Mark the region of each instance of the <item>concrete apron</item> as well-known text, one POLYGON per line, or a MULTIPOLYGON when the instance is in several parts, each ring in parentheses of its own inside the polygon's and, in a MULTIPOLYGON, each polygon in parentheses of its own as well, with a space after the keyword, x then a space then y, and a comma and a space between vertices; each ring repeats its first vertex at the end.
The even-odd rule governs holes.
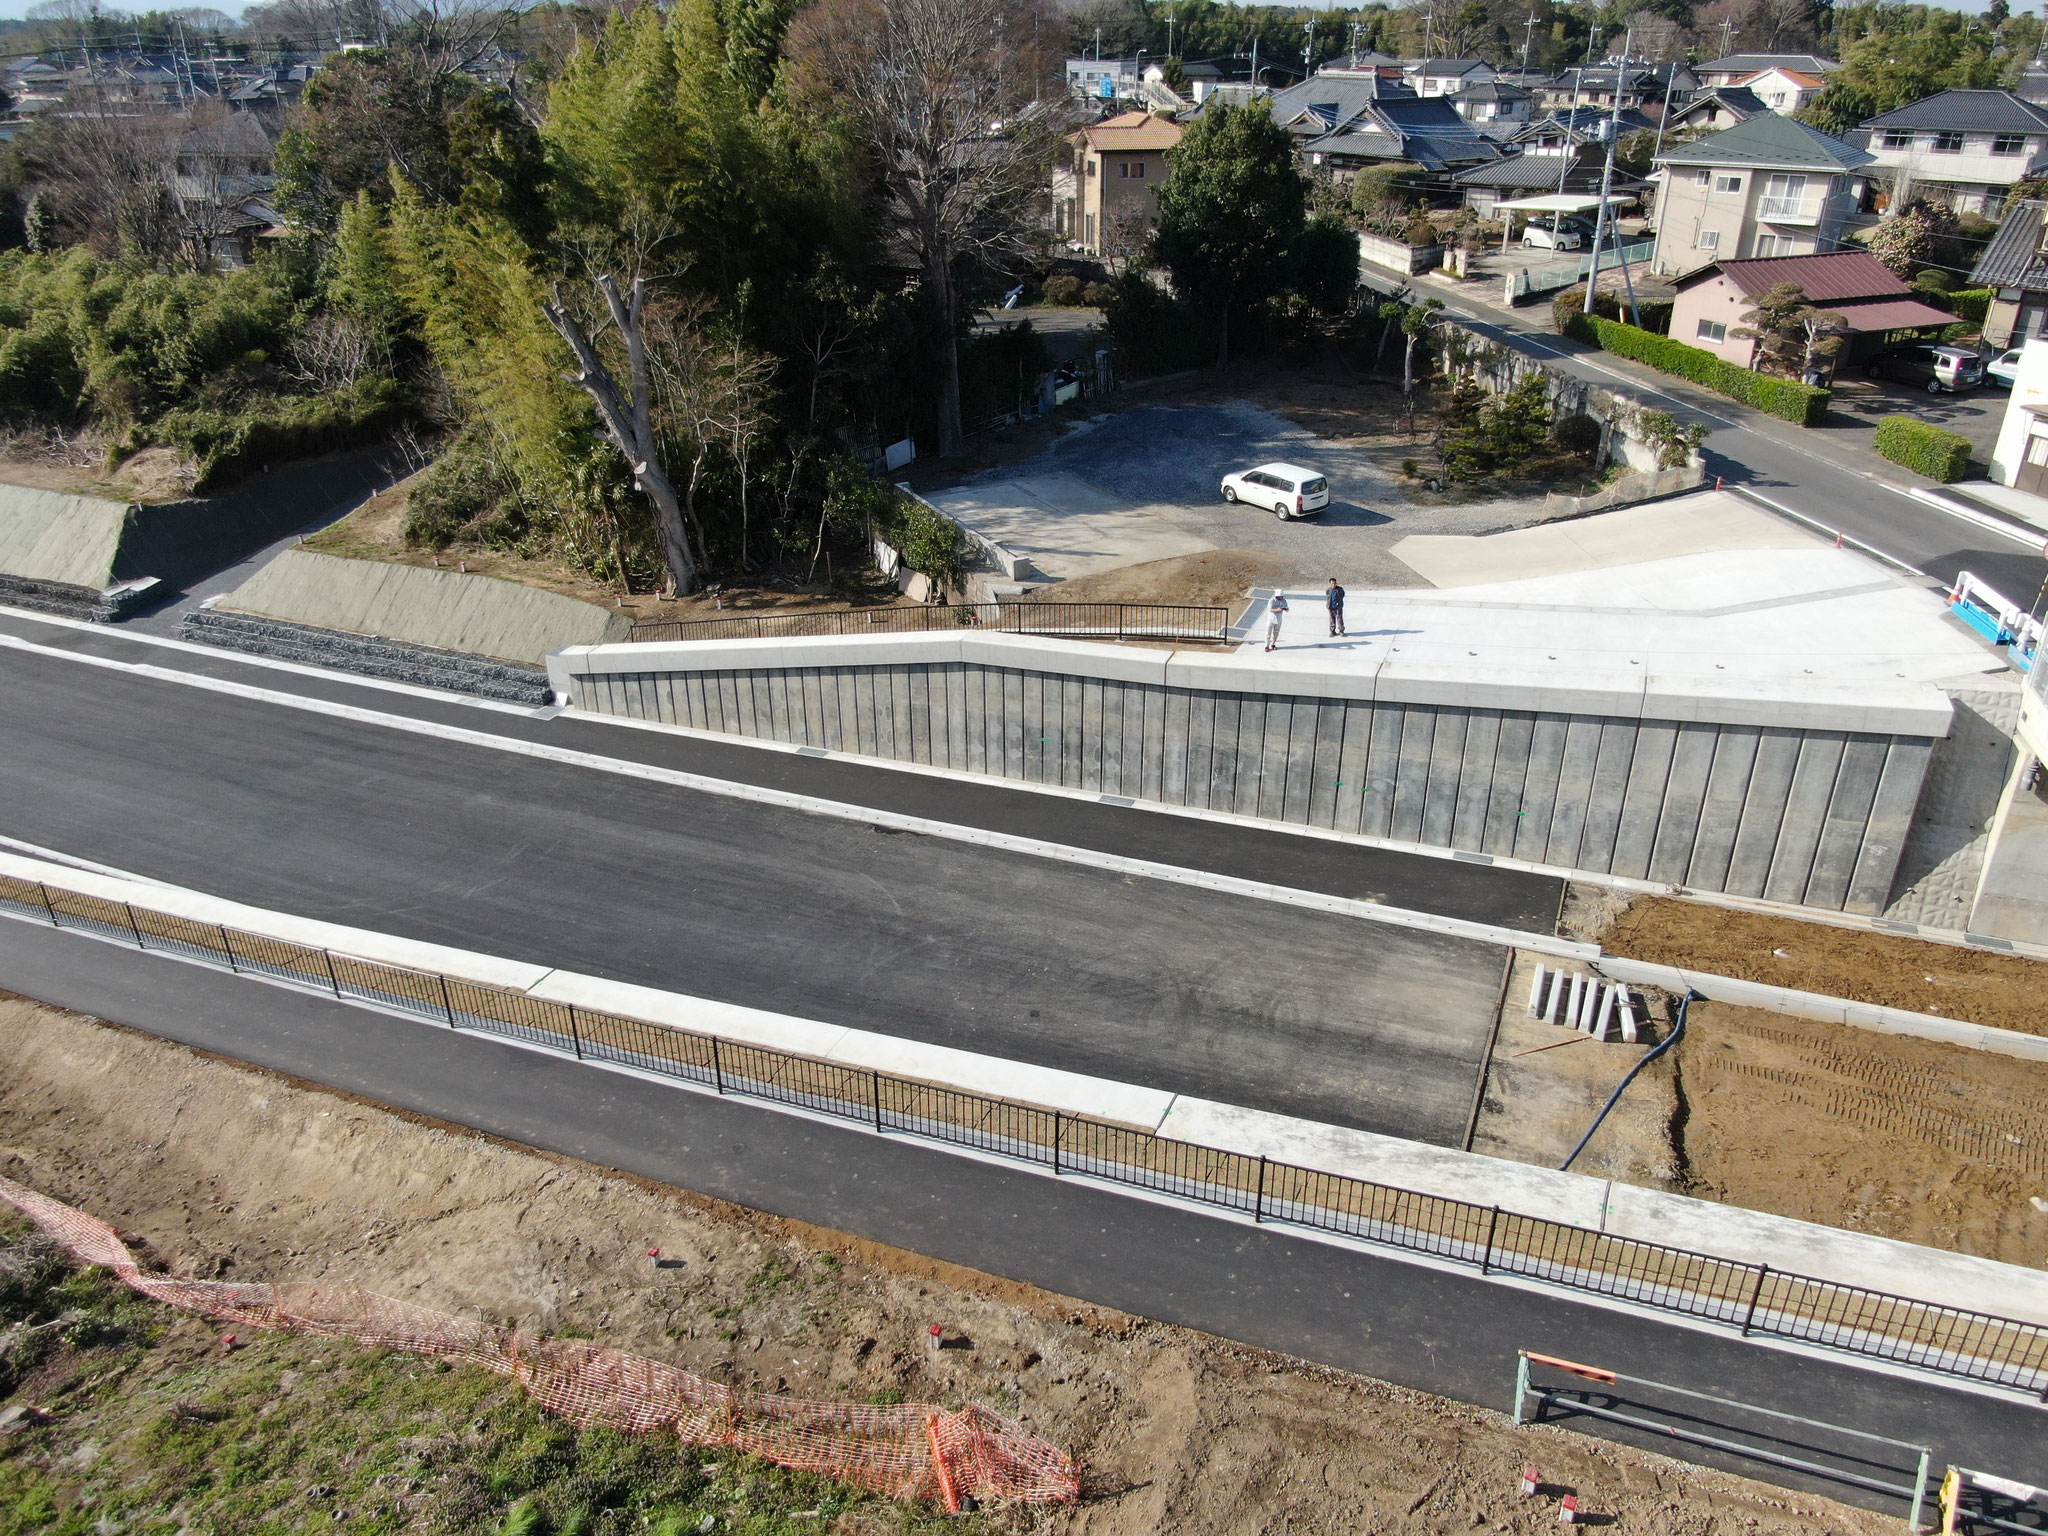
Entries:
MULTIPOLYGON (((998 1058, 278 913, 158 883, 0 852, 0 872, 59 889, 381 963, 451 976, 665 1026, 1128 1125, 1181 1141, 1534 1217, 1813 1278, 2028 1322, 2048 1323, 2048 1273, 1637 1187, 998 1058)), ((1603 958, 1594 968, 1622 980, 1667 986, 1703 983, 1731 1001, 1772 1008, 1782 990, 1603 958)), ((1805 1013, 1846 1022, 1865 1005, 1814 998, 1835 1013, 1805 1013)), ((1559 951, 1583 963, 1585 947, 1557 941, 1559 951)), ((2048 1040, 2020 1036, 2038 1049, 2029 1053, 2048 1060, 2048 1040)), ((1979 1029, 1930 1017, 1946 1032, 1979 1029)))

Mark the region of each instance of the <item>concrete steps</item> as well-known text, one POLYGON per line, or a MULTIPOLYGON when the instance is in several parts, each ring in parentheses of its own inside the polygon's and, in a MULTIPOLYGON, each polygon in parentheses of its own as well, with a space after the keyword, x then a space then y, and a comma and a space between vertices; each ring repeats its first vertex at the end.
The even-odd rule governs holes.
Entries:
POLYGON ((489 658, 215 608, 201 608, 186 616, 181 631, 186 640, 238 651, 422 686, 467 693, 504 702, 543 706, 551 701, 545 670, 489 658))

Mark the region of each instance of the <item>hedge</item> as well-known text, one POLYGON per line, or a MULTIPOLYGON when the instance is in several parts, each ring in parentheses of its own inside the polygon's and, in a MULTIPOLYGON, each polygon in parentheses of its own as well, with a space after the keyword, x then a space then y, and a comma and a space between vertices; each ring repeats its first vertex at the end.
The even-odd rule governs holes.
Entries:
POLYGON ((1944 483, 1959 482, 1967 473, 1972 446, 1969 439, 1957 433, 1902 415, 1889 415, 1881 420, 1876 431, 1874 447, 1884 456, 1910 469, 1944 483))
POLYGON ((1764 375, 1732 365, 1707 351, 1633 326, 1582 314, 1572 318, 1565 333, 1611 352, 1643 362, 1661 371, 1698 383, 1753 407, 1805 427, 1818 426, 1825 416, 1832 396, 1827 389, 1764 375))
POLYGON ((1953 291, 1946 296, 1948 306, 1960 320, 1981 323, 1985 320, 1989 305, 1997 291, 1991 288, 1978 288, 1953 291))

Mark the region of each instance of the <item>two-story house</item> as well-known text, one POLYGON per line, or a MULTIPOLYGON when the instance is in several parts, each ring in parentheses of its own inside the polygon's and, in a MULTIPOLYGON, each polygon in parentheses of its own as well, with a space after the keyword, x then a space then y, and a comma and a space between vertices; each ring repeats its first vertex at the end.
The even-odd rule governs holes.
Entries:
POLYGON ((1716 132, 1771 110, 1762 100, 1743 87, 1731 86, 1717 88, 1696 94, 1682 106, 1673 109, 1664 121, 1667 135, 1695 135, 1708 132, 1716 132))
POLYGON ((1582 106, 1576 110, 1566 109, 1539 118, 1507 139, 1510 147, 1524 154, 1553 155, 1570 154, 1589 144, 1605 142, 1605 136, 1612 126, 1622 135, 1655 129, 1655 122, 1640 111, 1625 108, 1616 116, 1611 109, 1582 106))
POLYGON ((1408 82, 1419 97, 1451 96, 1467 87, 1493 80, 1497 72, 1483 60, 1472 58, 1454 59, 1424 59, 1406 68, 1408 82))
POLYGON ((1776 66, 1736 82, 1736 87, 1748 90, 1774 112, 1790 116, 1808 105, 1825 89, 1827 82, 1823 76, 1782 66, 1776 66))
POLYGON ((1864 168, 1874 159, 1867 151, 1787 117, 1766 113, 1690 143, 1668 146, 1655 162, 1663 173, 1655 217, 1657 243, 1651 266, 1659 274, 1679 276, 1713 261, 1827 252, 1839 248, 1847 223, 1860 207, 1865 188, 1864 168))
POLYGON ((1292 135, 1303 167, 1344 177, 1369 165, 1391 162, 1411 162, 1436 173, 1499 158, 1497 144, 1459 114, 1450 98, 1418 96, 1408 84, 1370 73, 1324 71, 1271 95, 1270 108, 1275 120, 1292 135))
POLYGON ((1694 66, 1693 71, 1703 88, 1711 89, 1735 84, 1768 70, 1782 68, 1823 78, 1843 68, 1839 61, 1812 54, 1737 53, 1694 66))
POLYGON ((1452 94, 1448 99, 1461 118, 1491 136, 1499 137, 1519 131, 1531 122, 1534 95, 1529 90, 1497 79, 1469 86, 1452 94))
POLYGON ((2048 239, 2044 239, 2044 226, 2048 226, 2048 204, 2038 199, 2023 199, 2007 214, 1970 273, 1970 287, 1991 287, 1996 291, 1983 325, 1984 342, 1996 348, 2018 347, 2028 340, 2048 335, 2048 239))
POLYGON ((2005 90, 1956 89, 1943 91, 1905 107, 1866 120, 1860 128, 1876 161, 1872 168, 1873 183, 1885 193, 1887 206, 1896 210, 1915 197, 1935 198, 1962 212, 1996 215, 2012 185, 2048 162, 2048 109, 2005 90))
POLYGON ((1068 155, 1053 177, 1054 234, 1097 255, 1136 243, 1142 230, 1157 224, 1156 192, 1170 172, 1165 153, 1180 142, 1184 129, 1172 119, 1134 110, 1075 131, 1067 137, 1068 155))

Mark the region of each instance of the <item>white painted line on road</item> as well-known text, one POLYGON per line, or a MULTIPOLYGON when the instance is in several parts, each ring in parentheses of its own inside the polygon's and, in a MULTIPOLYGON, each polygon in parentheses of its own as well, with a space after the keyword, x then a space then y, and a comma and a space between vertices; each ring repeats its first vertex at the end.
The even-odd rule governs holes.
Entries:
MULTIPOLYGON (((1056 1171, 1042 1163, 898 1129, 885 1131, 798 1104, 719 1091, 713 1086, 602 1059, 580 1059, 520 1037, 461 1030, 497 1045, 723 1102, 741 1102, 749 1109, 791 1117, 837 1131, 909 1143, 943 1155, 1238 1226, 1512 1290, 1636 1320, 1651 1320, 1677 1329, 1834 1366, 2022 1406, 2039 1407, 2039 1394, 1922 1369, 1876 1357, 1843 1354, 1817 1345, 1738 1330, 1726 1324, 1496 1270, 1480 1272, 1471 1263, 1295 1224, 1276 1214, 1263 1218, 1160 1191, 1069 1170, 1056 1171)), ((417 1014, 359 997, 335 999, 323 989, 264 973, 243 972, 240 977, 383 1015, 439 1033, 442 1028, 417 1014)), ((218 967, 172 950, 151 950, 148 954, 218 973, 218 967)), ((130 948, 117 938, 81 929, 58 929, 65 934, 130 948)), ((1 912, 0 916, 44 926, 29 918, 1 912)))
POLYGON ((117 869, 67 853, 11 837, 0 836, 0 844, 17 852, 100 876, 125 880, 170 891, 178 889, 165 882, 117 869))
POLYGON ((201 676, 151 664, 118 661, 38 644, 0 633, 3 648, 416 735, 630 777, 777 808, 899 830, 1116 873, 1362 919, 1390 926, 1590 961, 1600 954, 1598 946, 1533 933, 1097 851, 623 760, 201 676))
POLYGON ((289 661, 122 628, 0 605, 0 617, 73 629, 102 636, 235 662, 241 664, 410 696, 441 703, 455 703, 492 712, 528 716, 535 714, 533 706, 516 704, 289 661))
POLYGON ((1958 519, 2000 535, 2039 555, 2048 541, 2048 533, 2023 531, 1994 517, 1952 503, 1925 489, 1887 486, 1892 490, 1958 519))
POLYGON ((1933 580, 1925 572, 1814 518, 1745 485, 1736 485, 1728 489, 1765 505, 1779 513, 1855 547, 1859 550, 1924 580, 1933 580))

